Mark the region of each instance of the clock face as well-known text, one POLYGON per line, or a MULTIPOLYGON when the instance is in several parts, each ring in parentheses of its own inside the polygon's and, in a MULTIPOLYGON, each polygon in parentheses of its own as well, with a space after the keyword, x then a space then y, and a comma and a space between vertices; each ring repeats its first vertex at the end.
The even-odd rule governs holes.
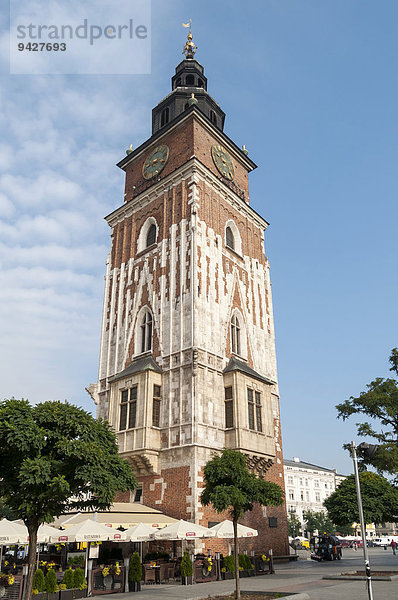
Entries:
POLYGON ((215 165, 222 176, 229 180, 233 180, 234 176, 234 166, 231 159, 229 155, 221 145, 213 145, 211 149, 213 161, 214 161, 215 165))
POLYGON ((166 164, 168 160, 169 154, 169 149, 167 145, 160 145, 155 148, 147 157, 144 163, 142 173, 143 171, 143 177, 148 180, 157 175, 162 171, 166 164))

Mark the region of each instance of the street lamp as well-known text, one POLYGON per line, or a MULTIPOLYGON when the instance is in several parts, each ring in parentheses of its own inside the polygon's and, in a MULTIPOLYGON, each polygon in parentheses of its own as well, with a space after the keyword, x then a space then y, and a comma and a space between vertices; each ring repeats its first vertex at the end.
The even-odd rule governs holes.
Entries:
POLYGON ((357 449, 369 458, 373 456, 377 450, 377 446, 365 443, 361 443, 358 448, 352 440, 351 445, 351 453, 353 460, 356 485, 358 506, 363 544, 363 548, 365 567, 366 580, 369 600, 373 600, 370 565, 366 540, 366 526, 364 522, 363 510, 359 478, 357 454, 357 449))

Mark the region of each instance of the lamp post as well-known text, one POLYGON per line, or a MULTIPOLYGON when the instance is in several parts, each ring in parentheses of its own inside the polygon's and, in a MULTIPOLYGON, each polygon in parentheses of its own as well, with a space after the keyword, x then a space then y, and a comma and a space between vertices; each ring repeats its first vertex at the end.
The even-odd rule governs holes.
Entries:
MULTIPOLYGON (((363 544, 363 549, 367 587, 369 600, 373 600, 373 594, 372 589, 370 565, 366 540, 366 526, 364 522, 363 510, 360 486, 357 455, 357 447, 353 441, 351 443, 351 453, 353 460, 356 485, 358 506, 363 544)), ((365 444, 359 444, 358 449, 365 450, 365 444)))

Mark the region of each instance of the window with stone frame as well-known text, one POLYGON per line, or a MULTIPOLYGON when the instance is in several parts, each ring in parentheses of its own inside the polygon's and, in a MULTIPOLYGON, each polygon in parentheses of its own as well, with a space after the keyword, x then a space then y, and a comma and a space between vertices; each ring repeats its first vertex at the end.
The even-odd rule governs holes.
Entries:
POLYGON ((141 353, 143 353, 152 350, 152 332, 153 326, 152 313, 147 308, 141 318, 140 329, 140 349, 141 353))
POLYGON ((231 228, 232 227, 227 226, 225 232, 225 243, 227 247, 233 250, 235 250, 235 240, 233 232, 231 228))
POLYGON ((250 430, 255 430, 255 409, 254 398, 254 394, 252 389, 248 388, 247 390, 248 410, 248 425, 250 430))
POLYGON ((224 403, 225 411, 225 427, 226 429, 235 427, 234 426, 233 401, 233 390, 231 386, 225 388, 225 405, 224 403))
POLYGON ((153 392, 152 415, 152 426, 156 427, 160 427, 160 415, 161 393, 161 386, 155 384, 153 387, 153 392))
POLYGON ((156 225, 152 223, 149 228, 147 235, 146 242, 146 246, 147 248, 152 245, 155 244, 156 240, 156 231, 157 233, 156 225))
POLYGON ((262 413, 261 400, 261 396, 260 392, 256 391, 255 394, 256 414, 256 425, 257 431, 262 432, 262 413))
POLYGON ((137 392, 138 386, 136 385, 131 388, 123 390, 121 392, 120 411, 119 426, 119 430, 122 431, 127 429, 131 429, 136 427, 137 402, 137 392))
POLYGON ((238 317, 235 312, 232 317, 231 322, 231 347, 232 353, 239 355, 241 354, 241 330, 240 323, 238 317))

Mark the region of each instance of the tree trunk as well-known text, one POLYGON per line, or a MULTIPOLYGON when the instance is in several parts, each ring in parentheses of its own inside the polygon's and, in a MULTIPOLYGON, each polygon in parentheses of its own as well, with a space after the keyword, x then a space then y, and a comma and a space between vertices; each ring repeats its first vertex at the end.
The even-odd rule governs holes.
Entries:
POLYGON ((23 600, 30 600, 32 595, 33 579, 35 570, 36 562, 37 534, 39 524, 35 522, 30 522, 30 521, 26 523, 29 535, 28 560, 28 573, 26 577, 24 589, 24 593, 23 600))
POLYGON ((239 565, 238 543, 237 530, 237 519, 233 518, 234 539, 234 543, 235 565, 235 579, 236 587, 235 596, 236 600, 240 600, 241 596, 240 593, 240 588, 239 565))

